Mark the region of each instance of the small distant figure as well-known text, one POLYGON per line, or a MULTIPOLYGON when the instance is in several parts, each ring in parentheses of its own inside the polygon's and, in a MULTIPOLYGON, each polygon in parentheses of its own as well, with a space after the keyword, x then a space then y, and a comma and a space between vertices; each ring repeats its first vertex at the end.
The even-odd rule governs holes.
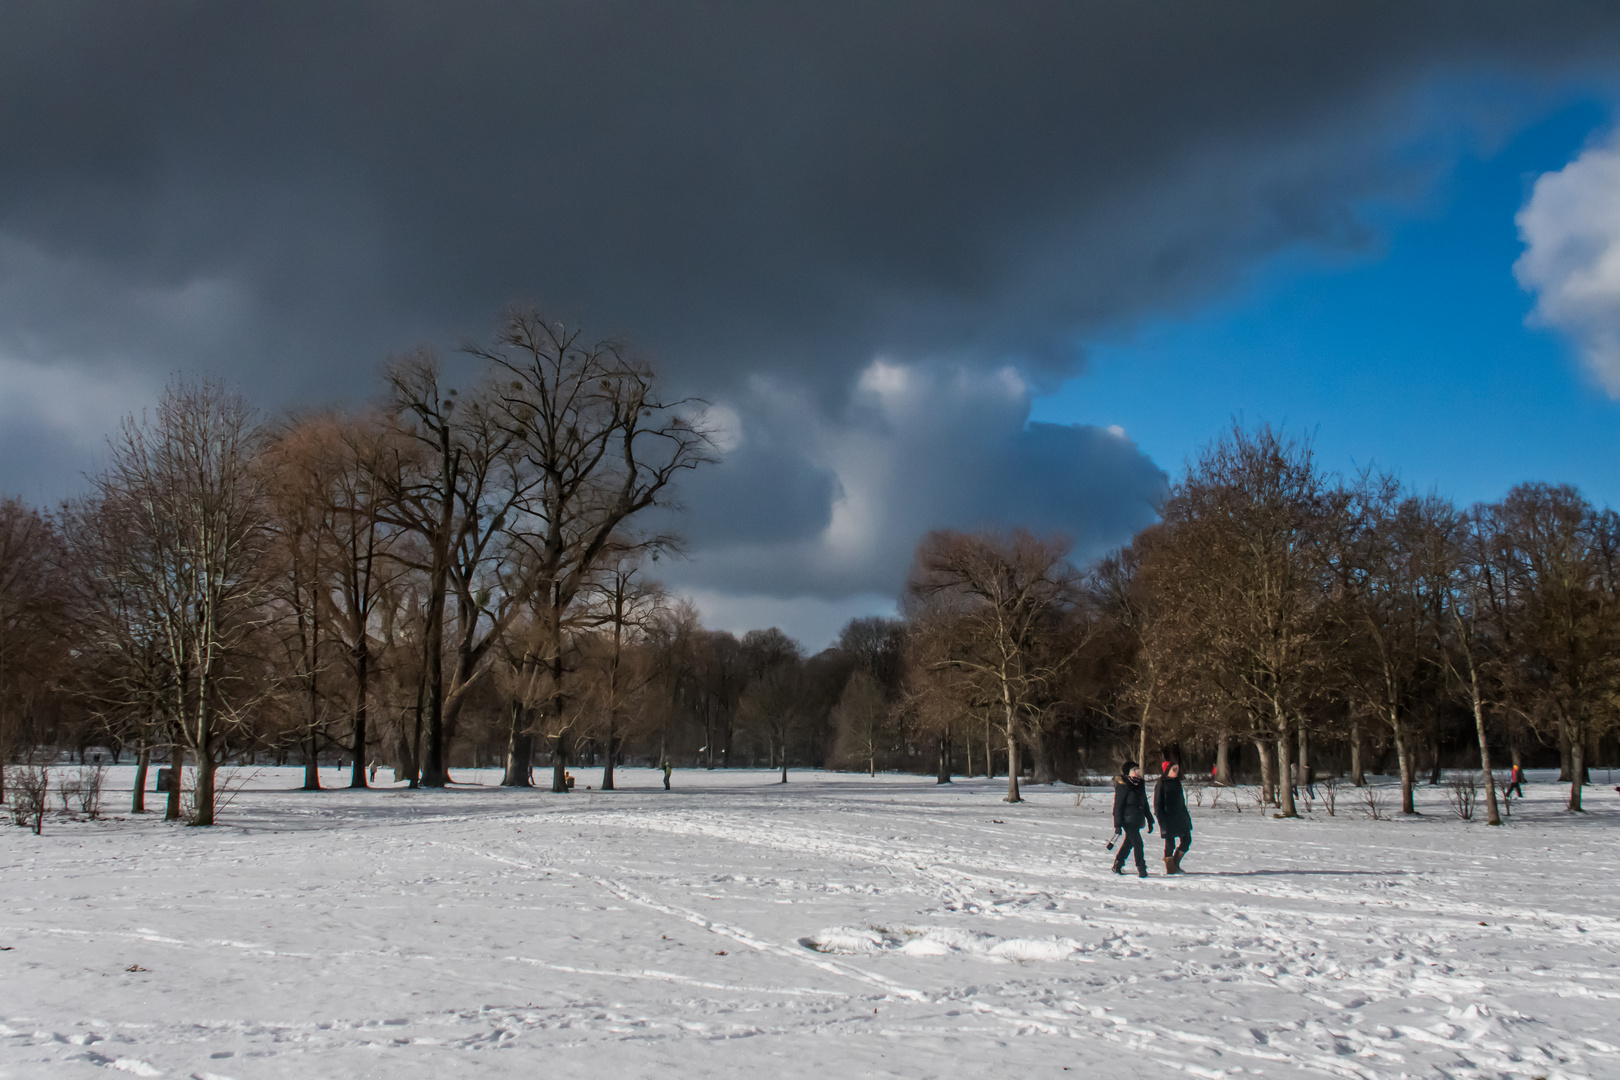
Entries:
POLYGON ((662 767, 664 788, 666 791, 671 789, 672 763, 668 760, 664 760, 662 767))
POLYGON ((1133 852, 1139 878, 1148 878, 1141 828, 1145 822, 1149 834, 1153 831, 1154 821, 1149 805, 1141 768, 1133 761, 1127 760, 1122 765, 1120 775, 1115 778, 1114 821, 1116 832, 1123 833, 1124 839, 1115 858, 1112 869, 1115 874, 1122 874, 1127 856, 1133 852))
POLYGON ((379 767, 377 762, 374 758, 369 764, 369 781, 375 784, 377 772, 379 767))
POLYGON ((1164 842, 1164 862, 1166 875, 1182 874, 1181 861, 1190 847, 1192 828, 1190 816, 1186 803, 1179 764, 1170 763, 1156 785, 1153 796, 1153 806, 1164 842))
POLYGON ((1304 778, 1307 797, 1314 800, 1317 796, 1314 788, 1315 774, 1315 770, 1313 765, 1307 765, 1304 769, 1304 778))
POLYGON ((575 783, 575 779, 571 772, 565 770, 564 777, 564 781, 566 790, 571 791, 574 789, 575 783))
POLYGON ((1518 765, 1514 765, 1511 770, 1507 793, 1508 797, 1522 796, 1522 785, 1524 777, 1522 768, 1518 765))

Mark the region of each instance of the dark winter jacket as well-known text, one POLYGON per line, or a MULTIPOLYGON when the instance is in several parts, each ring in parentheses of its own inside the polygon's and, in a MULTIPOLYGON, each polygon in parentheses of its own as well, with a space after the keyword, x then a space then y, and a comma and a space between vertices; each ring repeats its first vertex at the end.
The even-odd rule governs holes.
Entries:
POLYGON ((1191 835, 1191 819, 1186 804, 1182 781, 1180 777, 1161 776, 1155 787, 1153 797, 1153 808, 1162 834, 1166 836, 1191 835))
POLYGON ((1114 796, 1114 824, 1116 829, 1139 829, 1145 824, 1152 826, 1154 820, 1143 780, 1138 778, 1116 777, 1114 796))

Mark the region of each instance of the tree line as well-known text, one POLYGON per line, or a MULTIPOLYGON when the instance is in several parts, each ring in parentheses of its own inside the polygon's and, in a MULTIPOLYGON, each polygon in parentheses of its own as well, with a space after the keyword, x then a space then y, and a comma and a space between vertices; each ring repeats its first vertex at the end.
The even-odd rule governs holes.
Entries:
POLYGON ((919 549, 907 591, 909 697, 916 714, 938 730, 941 746, 972 731, 995 729, 1010 762, 1008 800, 1018 800, 1019 755, 1028 749, 1036 782, 1071 771, 1093 751, 1201 765, 1215 783, 1230 784, 1243 765, 1285 817, 1295 815, 1295 783, 1320 759, 1360 786, 1370 768, 1392 758, 1400 779, 1402 812, 1412 814, 1419 772, 1438 784, 1443 760, 1482 773, 1488 822, 1501 823, 1493 766, 1556 757, 1575 812, 1595 756, 1614 761, 1620 667, 1620 515, 1592 505, 1571 485, 1516 485, 1502 500, 1461 509, 1438 495, 1409 492, 1393 475, 1373 470, 1345 479, 1319 469, 1308 444, 1265 428, 1229 432, 1195 459, 1169 491, 1156 522, 1123 548, 1082 571, 1067 561, 1067 539, 1011 533, 933 533, 919 549))
MULTIPOLYGON (((720 633, 653 580, 660 560, 679 554, 679 537, 660 527, 681 475, 715 460, 701 400, 663 400, 653 370, 620 345, 517 311, 488 344, 468 348, 478 374, 460 391, 429 352, 392 360, 375 407, 263 420, 238 396, 210 382, 176 382, 151 415, 124 421, 87 493, 46 515, 14 499, 0 503, 0 754, 7 762, 100 745, 136 760, 135 810, 142 811, 148 764, 191 765, 191 819, 213 821, 217 769, 233 761, 302 762, 306 789, 321 786, 321 761, 346 760, 349 787, 367 787, 376 766, 413 786, 445 786, 456 768, 500 766, 507 786, 532 786, 536 765, 550 765, 550 789, 565 793, 569 766, 598 766, 603 790, 626 760, 718 768, 808 766, 1008 777, 1008 790, 1112 769, 1120 756, 1181 761, 1225 785, 1252 774, 1284 815, 1295 812, 1292 780, 1319 762, 1353 781, 1393 763, 1407 813, 1422 769, 1437 781, 1442 760, 1484 771, 1488 820, 1500 821, 1491 764, 1558 758, 1576 811, 1589 762, 1614 750, 1620 521, 1567 486, 1519 485, 1500 502, 1461 509, 1374 471, 1343 479, 1318 469, 1309 446, 1268 429, 1233 429, 1187 466, 1152 524, 1120 551, 1080 568, 1067 538, 1015 530, 935 531, 921 540, 895 617, 854 619, 832 647, 809 657, 779 629, 720 633)), ((167 788, 166 816, 182 816, 179 784, 167 788)))

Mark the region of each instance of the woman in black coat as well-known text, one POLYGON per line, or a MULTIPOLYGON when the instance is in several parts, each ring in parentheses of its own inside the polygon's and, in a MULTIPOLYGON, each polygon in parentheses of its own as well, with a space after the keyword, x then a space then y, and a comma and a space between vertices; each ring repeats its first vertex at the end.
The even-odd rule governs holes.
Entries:
POLYGON ((1115 778, 1114 821, 1116 833, 1123 833, 1124 838, 1113 865, 1113 873, 1122 874, 1127 855, 1133 852, 1139 877, 1147 877, 1144 848, 1140 830, 1145 822, 1149 833, 1154 828, 1154 820, 1149 805, 1141 770, 1133 761, 1127 761, 1122 764, 1121 775, 1115 778))
POLYGON ((1167 875, 1183 873, 1180 863, 1190 846, 1192 830, 1190 815, 1186 805, 1179 764, 1171 764, 1156 784, 1153 796, 1153 805, 1164 841, 1164 860, 1167 875))

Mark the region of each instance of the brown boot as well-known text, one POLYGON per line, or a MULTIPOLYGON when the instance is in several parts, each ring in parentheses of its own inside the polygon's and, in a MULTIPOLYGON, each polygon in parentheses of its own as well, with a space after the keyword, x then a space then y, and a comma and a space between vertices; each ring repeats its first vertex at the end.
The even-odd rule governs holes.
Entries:
POLYGON ((1167 867, 1167 873, 1172 874, 1180 874, 1184 873, 1181 867, 1181 861, 1182 855, 1178 853, 1166 859, 1167 867))
POLYGON ((1178 872, 1174 859, 1170 855, 1163 858, 1165 869, 1166 876, 1172 875, 1178 872))

